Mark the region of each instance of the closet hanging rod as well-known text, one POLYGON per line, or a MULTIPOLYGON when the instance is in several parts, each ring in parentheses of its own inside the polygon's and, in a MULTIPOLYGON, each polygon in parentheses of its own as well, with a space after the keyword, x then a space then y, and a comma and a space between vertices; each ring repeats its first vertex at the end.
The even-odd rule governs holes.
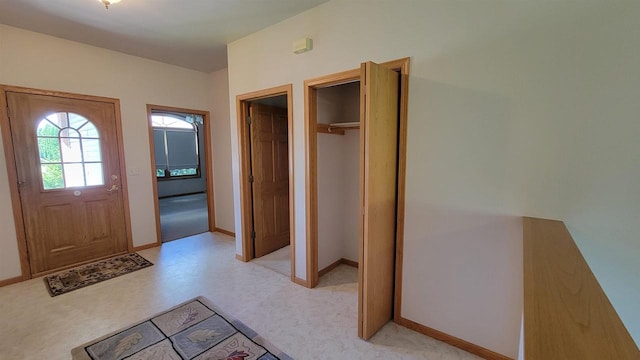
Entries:
POLYGON ((329 124, 317 123, 317 132, 322 133, 332 134, 339 135, 344 135, 346 130, 359 129, 361 123, 357 122, 347 122, 343 123, 335 123, 329 124))

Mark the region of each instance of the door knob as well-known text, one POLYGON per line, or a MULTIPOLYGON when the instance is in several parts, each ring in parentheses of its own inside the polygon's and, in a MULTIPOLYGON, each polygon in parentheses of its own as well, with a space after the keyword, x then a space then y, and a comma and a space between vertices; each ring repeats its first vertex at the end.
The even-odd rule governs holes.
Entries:
POLYGON ((110 189, 107 189, 107 192, 111 193, 119 190, 119 188, 116 184, 112 185, 110 189))

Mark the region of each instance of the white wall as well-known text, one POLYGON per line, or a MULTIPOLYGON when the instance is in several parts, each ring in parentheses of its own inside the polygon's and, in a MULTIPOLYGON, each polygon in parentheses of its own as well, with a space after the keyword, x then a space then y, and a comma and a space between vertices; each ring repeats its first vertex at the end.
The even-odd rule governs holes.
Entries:
MULTIPOLYGON (((133 240, 135 247, 155 242, 156 238, 151 183, 152 179, 147 123, 146 104, 153 104, 205 110, 211 110, 216 99, 212 98, 212 77, 207 74, 44 35, 7 26, 0 25, 0 83, 4 84, 109 97, 120 99, 126 164, 127 168, 133 240)), ((19 276, 20 272, 12 211, 10 205, 5 160, 2 152, 0 159, 0 225, 4 235, 0 238, 0 279, 4 279, 19 276)), ((228 107, 228 97, 223 97, 223 107, 228 107)), ((229 117, 225 117, 221 123, 226 123, 229 117)), ((223 141, 227 139, 228 133, 223 135, 223 141)), ((218 137, 214 132, 214 144, 218 137)), ((223 215, 224 211, 217 213, 223 215)))
MULTIPOLYGON (((334 0, 228 45, 230 96, 288 83, 293 83, 296 238, 296 277, 305 278, 305 185, 303 80, 357 67, 362 60, 385 61, 411 55, 407 180, 402 316, 512 357, 517 357, 522 304, 522 253, 520 216, 527 215, 565 220, 599 280, 636 341, 640 341, 640 268, 639 223, 640 203, 637 181, 640 176, 640 149, 637 145, 640 84, 639 3, 615 1, 554 2, 454 1, 360 1, 334 0), (291 53, 291 42, 305 35, 314 38, 314 51, 298 55, 291 53)), ((233 156, 237 163, 236 126, 231 122, 233 156)), ((237 168, 234 164, 234 203, 239 204, 237 168)))
POLYGON ((317 137, 318 195, 318 267, 320 271, 343 257, 343 231, 345 224, 344 191, 343 163, 345 146, 341 135, 319 133, 317 137))
MULTIPOLYGON (((186 194, 191 194, 206 191, 206 179, 203 175, 199 178, 181 179, 158 181, 158 196, 163 197, 174 196, 186 194)), ((203 171, 206 169, 202 168, 201 170, 203 171)))
MULTIPOLYGON (((2 236, 0 236, 0 279, 7 279, 21 276, 21 271, 17 241, 14 222, 12 221, 13 217, 13 213, 11 205, 11 198, 9 190, 9 185, 7 175, 7 170, 3 147, 0 150, 3 154, 0 158, 0 190, 0 218, 0 222, 2 230, 2 236)), ((2 38, 0 32, 0 52, 2 49, 2 38)))
MULTIPOLYGON (((348 260, 359 262, 359 244, 360 208, 359 204, 360 196, 360 130, 347 130, 341 140, 344 145, 344 149, 342 166, 343 182, 343 198, 342 205, 344 209, 344 225, 342 235, 343 239, 342 257, 348 260)), ((359 98, 357 102, 352 102, 359 113, 359 98)))
MULTIPOLYGON (((319 271, 343 258, 357 262, 358 258, 359 223, 359 168, 360 142, 358 130, 349 130, 342 135, 318 133, 317 143, 318 183, 318 265, 319 271)), ((359 107, 357 102, 354 107, 359 107)))
POLYGON ((211 113, 212 124, 211 129, 213 142, 212 146, 213 156, 214 185, 215 203, 216 227, 229 231, 234 231, 234 208, 232 186, 231 143, 231 134, 229 120, 229 106, 228 75, 227 68, 211 73, 211 93, 210 98, 213 99, 211 113))

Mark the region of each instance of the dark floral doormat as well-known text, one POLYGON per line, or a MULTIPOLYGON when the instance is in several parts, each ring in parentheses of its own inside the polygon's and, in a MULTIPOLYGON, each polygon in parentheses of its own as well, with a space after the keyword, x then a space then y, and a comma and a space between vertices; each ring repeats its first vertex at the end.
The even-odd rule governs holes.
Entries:
POLYGON ((179 360, 183 359, 248 360, 293 360, 243 323, 224 313, 204 297, 199 297, 176 306, 148 319, 79 346, 71 350, 73 360, 152 359, 160 359, 179 360))
POLYGON ((44 281, 51 296, 56 296, 106 280, 138 270, 154 265, 141 256, 135 253, 129 253, 104 260, 84 265, 51 275, 45 277, 44 281))

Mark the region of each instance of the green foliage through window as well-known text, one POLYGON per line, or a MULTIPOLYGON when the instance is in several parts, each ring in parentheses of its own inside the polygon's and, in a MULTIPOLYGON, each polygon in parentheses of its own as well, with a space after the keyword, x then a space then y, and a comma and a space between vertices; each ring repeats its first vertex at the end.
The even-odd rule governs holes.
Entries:
POLYGON ((41 165, 44 189, 46 190, 64 188, 64 178, 61 164, 48 164, 46 165, 41 165))
POLYGON ((197 175, 197 169, 195 168, 188 168, 186 169, 173 169, 169 171, 171 177, 172 176, 184 176, 197 175))

